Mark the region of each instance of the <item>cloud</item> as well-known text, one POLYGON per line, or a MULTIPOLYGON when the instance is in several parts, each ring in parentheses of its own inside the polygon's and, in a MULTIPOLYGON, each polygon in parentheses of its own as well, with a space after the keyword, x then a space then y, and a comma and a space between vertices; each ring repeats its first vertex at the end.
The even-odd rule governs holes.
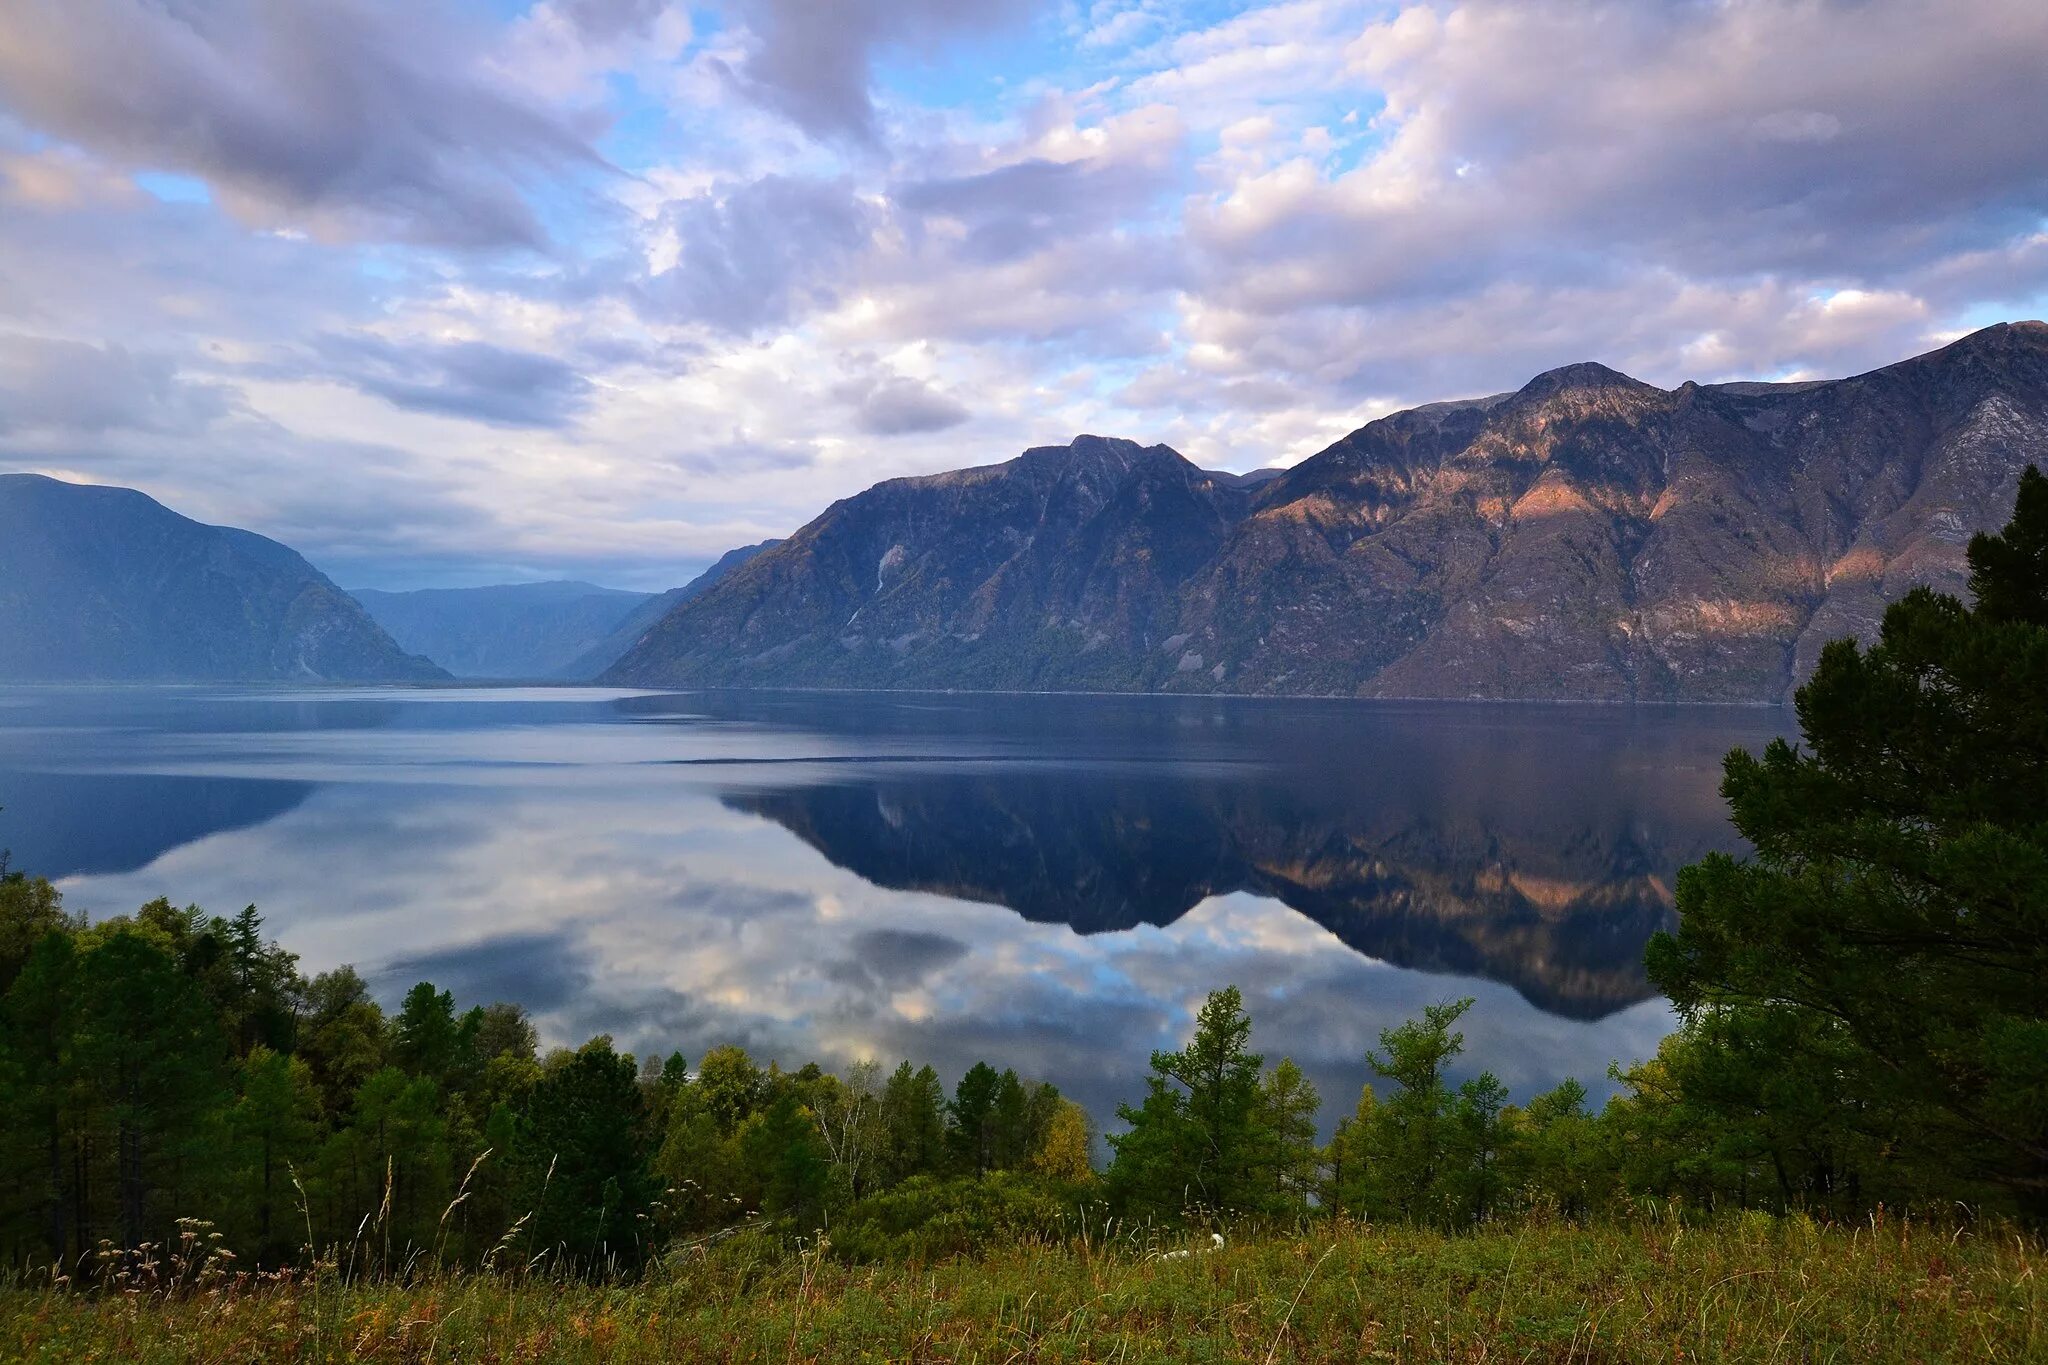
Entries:
POLYGON ((1576 284, 1648 264, 1694 278, 1803 274, 1813 279, 1887 279, 1951 250, 1984 246, 2038 222, 2048 207, 2048 147, 2019 130, 2048 119, 2048 91, 2033 75, 2048 50, 2048 9, 2022 4, 1969 4, 1973 23, 1943 22, 1955 9, 1926 0, 1611 8, 1570 0, 1511 5, 1484 0, 1445 13, 1419 5, 1363 32, 1349 48, 1353 76, 1382 90, 1386 106, 1362 161, 1331 173, 1306 157, 1241 177, 1190 217, 1189 229, 1210 260, 1211 297, 1260 312, 1460 294, 1518 279, 1576 284))
POLYGON ((240 395, 229 386, 185 376, 176 360, 161 354, 136 352, 115 344, 100 345, 0 332, 0 434, 34 433, 89 437, 124 431, 162 435, 199 433, 240 406, 240 395))
MULTIPOLYGON (((483 71, 481 45, 423 5, 387 6, 356 0, 25 0, 10 8, 0 49, 0 103, 31 125, 134 170, 170 170, 203 178, 228 210, 250 225, 459 247, 538 246, 546 236, 526 194, 543 180, 603 165, 581 134, 559 115, 518 96, 483 71)), ((617 5, 586 4, 596 20, 624 22, 617 5)))
MULTIPOLYGON (((1253 123, 1228 128, 1184 219, 1194 280, 1179 299, 1178 354, 1126 394, 1180 417, 1218 410, 1225 394, 1290 385, 1295 409, 1374 410, 1516 386, 1534 372, 1572 359, 1599 358, 1656 382, 1855 371, 1927 348, 1941 319, 1993 299, 2021 307, 2041 290, 2040 225, 2048 212, 2048 147, 2019 131, 2048 119, 2048 91, 2031 75, 2048 56, 2048 10, 2002 0, 1947 6, 1927 0, 1614 7, 1586 0, 1476 1, 1455 7, 1413 4, 1339 42, 1341 83, 1274 100, 1253 123)), ((1300 53, 1279 22, 1289 14, 1304 32, 1348 6, 1304 2, 1244 16, 1265 34, 1223 43, 1231 24, 1177 38, 1165 50, 1176 63, 1133 84, 1133 91, 1194 93, 1213 77, 1233 100, 1278 90, 1259 69, 1275 47, 1300 53)), ((1269 426, 1256 418, 1218 413, 1243 436, 1269 426)))
POLYGON ((797 314, 833 305, 846 283, 846 271, 870 239, 879 219, 876 207, 844 181, 768 176, 743 185, 718 187, 668 203, 660 215, 660 229, 675 242, 675 263, 646 282, 642 298, 669 320, 701 323, 721 331, 743 333, 788 322, 797 314))
POLYGON ((731 545, 786 531, 875 480, 998 459, 1087 430, 1129 434, 1231 469, 1297 458, 1394 407, 1510 388, 1561 362, 1596 358, 1655 382, 1850 373, 1926 349, 1967 326, 2040 311, 2048 292, 2048 151, 2033 133, 2047 113, 2048 11, 2012 0, 1776 0, 1638 7, 1577 0, 1385 5, 1376 0, 1190 5, 1157 0, 949 5, 875 0, 524 0, 511 6, 354 0, 23 0, 0 23, 0 330, 0 442, 12 462, 144 487, 179 508, 273 533, 365 581, 403 587, 540 573, 667 588, 731 545), (450 250, 546 242, 548 251, 450 250))
POLYGON ((480 341, 398 343, 363 334, 320 336, 313 345, 331 377, 407 410, 473 420, 505 427, 562 427, 571 424, 589 403, 593 385, 570 365, 551 356, 504 348, 480 341))
POLYGON ((671 6, 671 0, 555 0, 554 7, 582 34, 603 41, 645 34, 671 6))
POLYGON ((810 0, 736 0, 734 7, 754 32, 755 42, 733 76, 747 97, 783 116, 812 137, 869 145, 880 143, 876 114, 870 91, 873 63, 881 51, 898 48, 929 53, 953 38, 999 29, 1029 12, 1038 0, 834 0, 829 5, 810 0))
POLYGON ((867 376, 838 385, 834 393, 853 410, 856 428, 865 434, 881 436, 936 432, 962 424, 971 418, 969 410, 955 399, 922 380, 897 375, 867 376))
POLYGON ((494 1002, 515 1002, 534 1012, 548 1012, 571 1006, 591 989, 595 971, 588 952, 570 932, 556 931, 517 933, 434 949, 387 962, 369 971, 368 978, 376 992, 393 1008, 416 982, 428 982, 455 995, 458 1009, 494 1002))

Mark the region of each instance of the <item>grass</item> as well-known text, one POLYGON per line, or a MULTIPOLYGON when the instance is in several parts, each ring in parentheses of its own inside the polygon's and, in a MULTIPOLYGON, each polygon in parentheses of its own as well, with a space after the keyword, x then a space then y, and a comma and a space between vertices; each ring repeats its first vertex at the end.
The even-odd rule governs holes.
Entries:
POLYGON ((2007 1230, 1955 1231, 1882 1222, 1846 1230, 1754 1215, 1701 1227, 1662 1222, 1587 1228, 1547 1223, 1454 1237, 1405 1228, 1335 1226, 1167 1260, 1077 1245, 1021 1247, 933 1265, 843 1266, 821 1252, 783 1253, 765 1238, 739 1238, 675 1260, 632 1285, 610 1285, 451 1274, 408 1285, 210 1273, 188 1287, 91 1294, 31 1287, 0 1291, 0 1360, 72 1362, 467 1361, 483 1362, 835 1361, 1032 1362, 1254 1361, 2048 1361, 2040 1243, 2007 1230))

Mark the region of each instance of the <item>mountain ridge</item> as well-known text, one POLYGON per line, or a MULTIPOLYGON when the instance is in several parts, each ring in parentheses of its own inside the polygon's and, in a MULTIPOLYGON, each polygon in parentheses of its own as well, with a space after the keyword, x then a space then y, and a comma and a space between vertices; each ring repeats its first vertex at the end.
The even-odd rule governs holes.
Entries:
POLYGON ((837 502, 783 544, 661 620, 604 677, 651 686, 939 687, 1600 700, 1780 701, 1833 637, 1869 634, 1886 604, 1917 582, 1960 591, 1967 534, 2002 523, 2021 467, 2048 456, 2048 325, 2009 322, 1923 355, 1840 380, 1656 387, 1591 361, 1549 369, 1511 393, 1430 405, 1376 419, 1292 468, 1250 486, 1202 471, 1169 448, 1095 436, 946 474, 892 480, 837 502))

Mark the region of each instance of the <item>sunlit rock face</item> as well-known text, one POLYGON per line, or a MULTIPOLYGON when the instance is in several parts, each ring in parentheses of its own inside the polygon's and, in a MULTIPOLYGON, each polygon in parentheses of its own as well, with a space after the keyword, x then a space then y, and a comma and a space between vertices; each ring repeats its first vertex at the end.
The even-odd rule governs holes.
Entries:
POLYGON ((1960 591, 1968 536, 2006 519, 2020 470, 2048 457, 2048 325, 2024 323, 1994 326, 1929 355, 1843 381, 1657 388, 1592 363, 1547 372, 1516 393, 1416 409, 1372 423, 1275 479, 1250 484, 1199 470, 1168 449, 1089 437, 988 468, 887 483, 845 501, 651 630, 609 675, 636 684, 1016 687, 1377 696, 1765 701, 1783 699, 1811 669, 1827 639, 1872 632, 1886 604, 1920 582, 1960 591))

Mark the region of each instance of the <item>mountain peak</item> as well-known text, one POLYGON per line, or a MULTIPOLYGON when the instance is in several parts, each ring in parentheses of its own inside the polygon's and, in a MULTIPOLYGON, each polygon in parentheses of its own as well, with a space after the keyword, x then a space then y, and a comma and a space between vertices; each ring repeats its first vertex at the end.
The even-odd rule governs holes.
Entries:
POLYGON ((1145 448, 1131 439, 1085 434, 1076 435, 1067 445, 1035 447, 1025 452, 1025 458, 1051 459, 1066 464, 1086 463, 1091 466, 1111 465, 1121 469, 1129 468, 1144 452, 1145 448))
POLYGON ((2048 323, 2036 320, 2021 320, 1994 324, 1965 335, 1934 354, 1967 354, 1994 355, 2018 352, 2037 353, 2048 349, 2048 323))
POLYGON ((1592 390, 1616 390, 1646 392, 1657 392, 1653 386, 1600 363, 1587 361, 1566 365, 1543 372, 1532 379, 1516 394, 1518 398, 1538 400, 1550 398, 1566 392, 1592 390))

